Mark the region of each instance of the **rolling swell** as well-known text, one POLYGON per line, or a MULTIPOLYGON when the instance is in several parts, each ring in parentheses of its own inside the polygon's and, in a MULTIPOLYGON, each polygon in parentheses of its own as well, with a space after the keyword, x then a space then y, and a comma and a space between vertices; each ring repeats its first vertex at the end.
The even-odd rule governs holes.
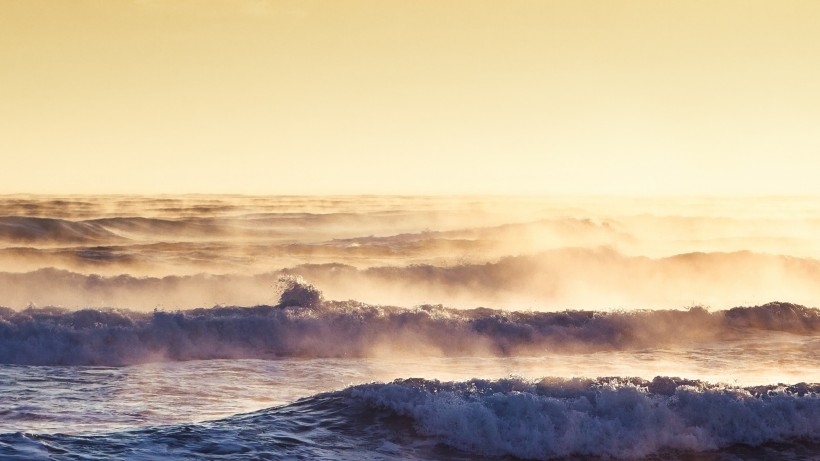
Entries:
POLYGON ((694 341, 722 341, 735 337, 753 337, 760 331, 781 331, 805 335, 820 333, 820 310, 793 304, 777 303, 712 312, 703 309, 620 312, 569 311, 557 312, 513 312, 481 308, 462 310, 427 305, 409 309, 349 302, 321 301, 318 297, 308 302, 290 299, 277 306, 237 307, 219 307, 170 312, 137 313, 129 311, 88 309, 73 311, 57 308, 0 309, 0 362, 10 364, 56 365, 124 365, 160 361, 233 358, 318 357, 368 357, 395 354, 426 356, 499 356, 622 350, 690 344, 694 341))
POLYGON ((2 216, 0 220, 0 242, 35 245, 115 243, 127 242, 133 239, 145 241, 153 241, 158 237, 162 239, 180 239, 185 240, 220 237, 235 237, 241 235, 247 237, 262 236, 269 238, 279 235, 271 229, 256 229, 249 225, 241 226, 236 224, 235 220, 204 217, 191 217, 170 219, 153 217, 116 217, 79 220, 24 216, 2 216))
POLYGON ((0 261, 8 257, 17 271, 29 261, 54 263, 58 258, 70 267, 103 272, 108 275, 96 275, 48 267, 28 272, 0 272, 0 304, 21 308, 31 303, 42 305, 120 307, 146 311, 158 306, 185 308, 218 304, 251 305, 271 303, 270 283, 283 274, 296 274, 321 286, 334 299, 354 299, 376 304, 412 305, 438 303, 462 307, 486 306, 510 309, 545 308, 552 310, 569 307, 598 309, 616 306, 627 308, 671 308, 689 304, 707 304, 723 309, 742 304, 757 304, 784 296, 804 305, 816 305, 820 297, 820 260, 743 252, 731 253, 688 253, 660 259, 626 256, 608 248, 565 248, 531 255, 511 256, 484 263, 418 263, 361 267, 333 261, 373 261, 385 256, 360 247, 344 248, 323 245, 289 244, 278 246, 251 246, 236 252, 223 245, 173 243, 134 247, 100 246, 35 253, 0 251, 0 261), (134 275, 155 269, 170 269, 170 275, 146 276, 134 275), (287 268, 270 270, 278 264, 295 263, 287 268), (306 258, 319 263, 297 263, 306 258))
POLYGON ((475 379, 464 382, 446 382, 406 379, 384 384, 367 384, 318 395, 284 406, 201 424, 176 425, 88 436, 0 434, 0 455, 30 459, 74 459, 79 454, 98 458, 152 456, 162 452, 177 459, 222 459, 228 457, 271 459, 495 459, 509 456, 518 459, 575 459, 586 456, 596 459, 644 459, 651 456, 674 460, 708 459, 717 460, 736 459, 738 454, 754 453, 741 459, 810 459, 820 447, 820 385, 783 385, 753 388, 733 387, 677 378, 657 377, 651 381, 618 377, 591 379, 546 378, 538 382, 512 378, 494 381, 475 379))
POLYGON ((5 216, 0 218, 0 241, 47 244, 62 243, 91 243, 103 241, 114 241, 121 240, 119 236, 107 229, 102 224, 91 222, 77 222, 61 219, 34 217, 5 216))

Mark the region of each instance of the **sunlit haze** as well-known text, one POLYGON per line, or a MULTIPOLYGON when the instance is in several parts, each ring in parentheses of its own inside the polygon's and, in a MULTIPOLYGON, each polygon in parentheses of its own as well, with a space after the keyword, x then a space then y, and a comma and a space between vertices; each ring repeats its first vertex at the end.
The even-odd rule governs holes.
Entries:
POLYGON ((0 0, 0 459, 292 459, 416 461, 511 460, 819 460, 820 456, 820 93, 820 0, 0 0))
POLYGON ((0 7, 0 193, 193 193, 612 194, 739 195, 820 193, 820 155, 820 27, 820 3, 813 1, 396 1, 279 1, 251 0, 109 1, 5 0, 0 7))

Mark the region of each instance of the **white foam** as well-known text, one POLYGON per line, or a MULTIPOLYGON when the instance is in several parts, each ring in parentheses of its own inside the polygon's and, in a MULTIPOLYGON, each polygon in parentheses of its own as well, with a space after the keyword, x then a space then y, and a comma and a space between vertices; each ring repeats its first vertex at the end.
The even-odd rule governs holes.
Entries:
POLYGON ((704 451, 740 444, 756 445, 798 438, 817 440, 820 436, 820 400, 816 392, 799 395, 783 388, 772 389, 765 396, 754 396, 750 390, 720 386, 702 386, 678 385, 671 394, 650 392, 651 383, 634 383, 615 380, 593 382, 552 380, 551 382, 531 385, 524 382, 474 382, 450 384, 402 382, 385 385, 369 385, 352 389, 352 395, 374 405, 412 418, 418 431, 425 435, 435 437, 452 447, 483 455, 539 459, 575 455, 588 455, 631 459, 671 450, 704 451))

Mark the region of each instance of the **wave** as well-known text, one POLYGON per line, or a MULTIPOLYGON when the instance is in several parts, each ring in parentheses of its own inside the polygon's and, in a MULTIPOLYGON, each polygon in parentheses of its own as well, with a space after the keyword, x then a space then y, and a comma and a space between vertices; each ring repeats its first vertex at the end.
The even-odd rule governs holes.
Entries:
POLYGON ((513 458, 518 459, 647 459, 734 459, 748 453, 743 459, 810 459, 820 452, 820 385, 807 383, 748 388, 726 386, 679 378, 657 377, 650 381, 634 378, 616 377, 592 379, 546 378, 536 382, 512 378, 493 381, 478 379, 462 382, 444 382, 415 379, 361 385, 304 399, 289 405, 207 423, 168 426, 86 436, 13 434, 0 434, 0 456, 33 459, 73 459, 78 452, 87 457, 109 458, 113 457, 150 458, 159 454, 180 459, 222 459, 229 457, 268 459, 431 459, 448 460, 513 458))
POLYGON ((93 243, 103 241, 113 241, 122 240, 119 236, 107 229, 102 224, 91 222, 76 222, 52 218, 6 216, 0 218, 0 241, 35 243, 45 244, 64 243, 93 243))
POLYGON ((721 341, 752 336, 764 331, 779 331, 805 335, 820 334, 820 310, 787 303, 777 303, 712 312, 700 307, 688 309, 622 312, 567 311, 558 312, 505 311, 482 308, 462 310, 433 305, 404 308, 366 304, 354 301, 324 301, 320 292, 308 284, 292 283, 282 293, 279 306, 201 308, 183 311, 142 313, 112 309, 85 309, 74 311, 58 308, 0 309, 0 363, 46 365, 122 365, 168 360, 297 357, 370 357, 394 354, 425 356, 501 356, 641 349, 688 344, 694 341, 721 341))
POLYGON ((6 216, 0 218, 0 241, 15 244, 25 244, 37 246, 51 246, 59 244, 81 244, 90 245, 124 243, 134 240, 151 242, 167 240, 199 240, 209 238, 241 236, 247 238, 261 237, 272 238, 282 235, 273 229, 257 228, 237 225, 237 218, 188 217, 184 218, 111 217, 76 221, 64 219, 38 217, 6 216))
POLYGON ((534 383, 513 379, 497 381, 474 380, 458 383, 440 383, 436 381, 404 380, 385 385, 380 384, 359 386, 346 391, 354 398, 360 399, 368 405, 410 418, 416 431, 462 451, 488 456, 511 456, 527 459, 543 459, 581 455, 634 459, 669 451, 698 452, 723 448, 738 444, 756 445, 802 438, 817 441, 820 436, 820 385, 775 386, 743 389, 712 385, 698 381, 675 378, 658 377, 650 382, 633 378, 574 379, 547 379, 534 383))
POLYGON ((708 304, 725 308, 752 300, 761 301, 779 298, 785 293, 799 302, 810 305, 820 302, 820 293, 816 281, 820 275, 820 260, 754 253, 746 251, 730 253, 686 253, 658 259, 624 255, 610 248, 561 248, 536 254, 504 257, 492 262, 445 265, 431 264, 412 264, 401 266, 383 266, 361 269, 341 264, 315 264, 298 266, 288 270, 318 284, 334 295, 380 303, 392 303, 391 299, 408 300, 413 304, 428 303, 434 300, 460 306, 492 305, 520 308, 542 306, 551 309, 572 306, 592 308, 625 306, 634 307, 672 307, 687 304, 708 304))
POLYGON ((141 209, 137 203, 127 202, 116 214, 100 208, 93 212, 94 206, 63 201, 11 205, 0 198, 0 211, 16 212, 20 214, 0 215, 0 242, 35 244, 98 243, 102 240, 113 241, 135 240, 154 242, 172 239, 185 241, 207 238, 274 240, 286 237, 293 241, 313 241, 318 238, 360 244, 376 238, 372 243, 382 245, 390 242, 378 240, 397 233, 396 241, 408 237, 417 240, 424 240, 439 235, 443 238, 495 239, 500 240, 515 234, 522 238, 522 232, 530 234, 551 233, 553 238, 579 236, 578 232, 596 234, 595 241, 599 244, 609 231, 606 227, 602 229, 591 221, 568 218, 535 220, 521 216, 515 221, 524 220, 519 224, 509 224, 500 217, 487 212, 465 209, 436 210, 368 208, 364 206, 358 210, 341 205, 337 208, 303 211, 276 207, 277 200, 271 198, 268 203, 246 203, 244 207, 227 204, 203 204, 188 206, 157 206, 165 201, 146 201, 141 209), (76 212, 54 209, 60 205, 80 207, 76 212))
MULTIPOLYGON (((156 308, 170 309, 227 304, 252 305, 276 302, 276 296, 271 287, 277 279, 277 274, 244 275, 224 275, 202 274, 178 276, 174 275, 162 277, 137 277, 129 275, 104 276, 83 274, 50 268, 24 273, 0 273, 0 292, 2 296, 1 304, 18 308, 35 305, 55 306, 110 307, 130 307, 135 310, 149 311, 156 308)), ((105 255, 105 250, 100 250, 100 255, 105 255)))
POLYGON ((779 298, 785 293, 802 304, 820 303, 820 290, 816 282, 820 274, 820 260, 748 252, 722 253, 689 253, 656 259, 622 254, 610 248, 563 248, 530 255, 510 256, 491 262, 444 265, 434 264, 412 264, 400 266, 379 266, 362 269, 343 264, 304 264, 283 271, 301 276, 321 286, 336 299, 352 298, 377 303, 417 304, 438 302, 465 307, 484 305, 499 307, 560 309, 568 306, 589 308, 616 307, 668 308, 689 304, 706 304, 722 308, 779 298))
MULTIPOLYGON (((111 307, 147 310, 157 307, 188 308, 218 304, 241 305, 269 304, 275 302, 269 286, 280 276, 287 274, 298 275, 322 287, 331 299, 357 299, 374 304, 397 304, 407 306, 438 303, 459 307, 484 306, 511 309, 557 309, 668 308, 698 304, 724 309, 741 304, 757 304, 788 295, 789 299, 804 305, 820 305, 820 260, 795 258, 747 252, 729 253, 688 253, 660 259, 627 256, 606 248, 568 248, 531 255, 505 257, 488 263, 382 265, 362 268, 338 262, 299 264, 283 269, 269 270, 270 263, 307 259, 351 260, 382 257, 364 252, 342 254, 335 249, 328 250, 321 245, 247 246, 237 253, 222 245, 183 245, 174 243, 145 246, 134 252, 122 247, 106 246, 55 250, 35 260, 44 262, 62 258, 72 264, 80 263, 96 272, 104 266, 127 271, 97 276, 50 267, 27 272, 0 272, 0 304, 20 308, 30 304, 87 307, 111 307), (166 265, 171 270, 195 270, 174 275, 144 276, 129 274, 150 265, 166 265)), ((0 259, 17 255, 34 261, 35 257, 22 250, 0 252, 0 259)), ((25 267, 24 262, 13 262, 19 268, 25 267)), ((406 264, 404 255, 397 258, 406 264)))

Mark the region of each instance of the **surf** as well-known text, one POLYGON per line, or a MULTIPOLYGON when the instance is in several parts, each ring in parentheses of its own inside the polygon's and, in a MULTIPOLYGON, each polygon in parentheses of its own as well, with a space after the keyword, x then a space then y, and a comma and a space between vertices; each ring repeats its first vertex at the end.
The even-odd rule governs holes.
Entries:
POLYGON ((633 460, 655 456, 676 460, 744 453, 752 447, 759 456, 778 458, 778 453, 812 453, 820 444, 820 386, 803 384, 743 388, 661 376, 648 381, 634 377, 523 380, 518 378, 450 382, 416 379, 353 386, 343 390, 317 394, 286 405, 205 423, 173 425, 82 436, 14 433, 0 435, 0 454, 9 458, 29 456, 33 459, 66 459, 79 455, 99 457, 139 457, 165 453, 176 458, 261 457, 274 460, 295 457, 346 459, 499 459, 577 459, 581 457, 633 460))

